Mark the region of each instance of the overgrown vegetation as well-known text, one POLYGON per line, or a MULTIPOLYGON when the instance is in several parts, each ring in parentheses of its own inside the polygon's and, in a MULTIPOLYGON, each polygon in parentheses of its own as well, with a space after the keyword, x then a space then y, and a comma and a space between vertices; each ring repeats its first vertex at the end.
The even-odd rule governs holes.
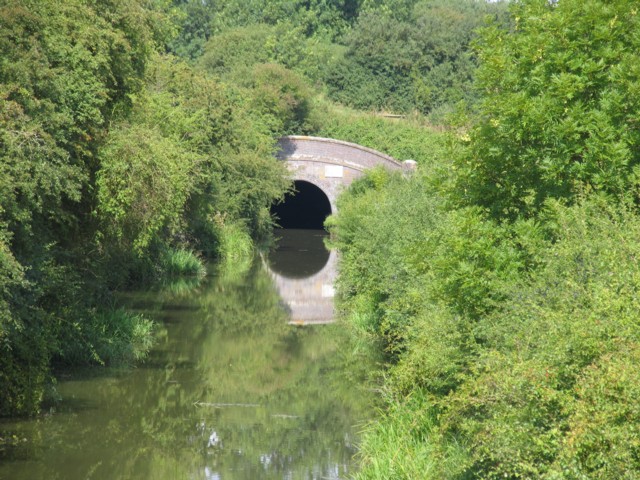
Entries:
POLYGON ((403 119, 391 119, 358 111, 333 104, 322 99, 318 99, 310 115, 310 122, 314 127, 315 134, 322 137, 335 138, 359 144, 385 153, 399 160, 413 159, 424 165, 432 166, 439 157, 439 152, 443 152, 447 142, 446 136, 438 135, 424 117, 418 115, 403 119))
POLYGON ((177 250, 171 249, 163 252, 161 259, 161 269, 171 275, 181 275, 201 277, 206 274, 206 270, 200 258, 190 250, 180 249, 177 250))
POLYGON ((291 94, 291 100, 277 102, 290 83, 287 74, 265 68, 263 84, 225 85, 163 52, 175 32, 174 10, 139 0, 104 2, 73 0, 62 2, 24 0, 0 4, 0 172, 0 390, 0 415, 35 413, 43 397, 51 364, 118 363, 142 358, 151 345, 152 324, 147 320, 113 309, 112 290, 169 273, 203 273, 202 255, 215 256, 233 254, 224 234, 229 225, 248 241, 270 229, 269 205, 289 188, 282 166, 272 158, 275 139, 298 121, 304 123, 306 90, 291 94), (266 91, 280 77, 279 91, 266 91))
POLYGON ((359 336, 383 344, 389 360, 384 395, 388 408, 384 418, 368 428, 362 451, 363 470, 357 478, 635 478, 640 471, 638 433, 640 414, 633 398, 637 389, 639 327, 637 297, 639 292, 637 182, 638 149, 636 96, 629 94, 640 85, 638 49, 638 11, 635 2, 525 0, 511 4, 511 27, 497 24, 482 31, 477 47, 482 98, 477 117, 469 117, 469 127, 449 131, 442 142, 425 141, 434 152, 411 179, 374 171, 358 182, 340 199, 339 213, 327 223, 342 254, 339 286, 343 311, 359 336))
POLYGON ((313 134, 356 142, 420 164, 416 174, 405 177, 376 170, 354 183, 327 224, 342 254, 339 288, 342 309, 356 336, 386 350, 385 417, 368 428, 362 451, 362 478, 636 478, 640 470, 638 314, 640 227, 638 204, 640 49, 638 6, 632 0, 521 0, 510 2, 455 0, 210 2, 198 0, 97 2, 90 0, 0 2, 0 390, 0 415, 37 412, 54 364, 111 363, 139 360, 150 347, 152 323, 113 307, 110 291, 164 274, 195 274, 177 283, 176 294, 197 284, 204 257, 225 259, 224 275, 239 275, 250 267, 254 240, 270 230, 269 205, 289 188, 282 168, 272 157, 276 137, 285 134, 313 134), (351 109, 403 112, 406 118, 393 120, 351 109), (456 119, 455 127, 430 127, 456 119))
POLYGON ((179 9, 182 13, 182 34, 172 45, 174 51, 197 62, 220 78, 236 81, 246 79, 255 64, 277 63, 301 75, 326 93, 331 100, 359 109, 392 111, 399 113, 418 112, 431 115, 433 120, 441 122, 448 114, 474 104, 477 97, 471 85, 477 59, 470 48, 477 27, 482 26, 487 17, 506 21, 506 2, 488 2, 472 0, 298 1, 273 0, 268 2, 238 1, 219 3, 197 0, 179 1, 179 9))
POLYGON ((482 26, 487 16, 502 17, 505 3, 492 3, 470 0, 433 0, 416 2, 386 2, 362 12, 353 28, 345 38, 346 48, 344 55, 327 71, 326 82, 330 96, 336 100, 357 108, 408 112, 416 110, 422 113, 431 113, 437 119, 459 104, 469 105, 475 102, 472 79, 476 59, 469 47, 477 27, 482 26))

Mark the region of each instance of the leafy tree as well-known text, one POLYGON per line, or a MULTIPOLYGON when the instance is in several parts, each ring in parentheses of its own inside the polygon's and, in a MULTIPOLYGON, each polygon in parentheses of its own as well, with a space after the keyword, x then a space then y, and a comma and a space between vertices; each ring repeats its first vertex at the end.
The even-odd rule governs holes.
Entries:
POLYGON ((478 83, 484 98, 479 108, 480 120, 472 132, 469 153, 459 164, 464 173, 460 183, 461 192, 469 201, 487 206, 498 216, 532 215, 537 211, 547 198, 573 198, 576 193, 589 189, 623 196, 637 185, 637 165, 640 160, 640 132, 637 127, 637 113, 640 109, 638 90, 640 84, 639 23, 636 2, 622 0, 607 2, 598 0, 550 2, 540 0, 514 2, 510 8, 514 26, 509 30, 494 25, 483 32, 477 48, 481 66, 478 72, 478 83))
POLYGON ((248 70, 256 64, 274 61, 272 53, 267 45, 274 43, 274 28, 264 24, 256 24, 249 27, 239 27, 226 30, 213 38, 206 45, 203 56, 199 60, 199 65, 210 73, 223 78, 235 73, 239 79, 248 74, 248 70))
POLYGON ((51 363, 100 363, 137 358, 148 349, 151 326, 145 319, 108 310, 111 289, 134 277, 140 278, 161 268, 169 248, 194 250, 206 243, 213 254, 228 222, 247 239, 270 226, 268 207, 288 186, 282 165, 272 158, 274 142, 266 119, 282 127, 274 117, 289 114, 287 109, 265 113, 231 87, 224 87, 183 64, 157 55, 173 32, 172 11, 168 2, 71 0, 63 2, 22 0, 0 3, 0 211, 0 388, 7 394, 0 397, 0 415, 34 413, 42 401, 51 363))
POLYGON ((81 272, 89 270, 94 224, 90 219, 93 203, 92 180, 96 170, 96 150, 110 120, 128 110, 131 98, 144 86, 143 74, 151 52, 166 32, 163 14, 148 10, 141 1, 100 2, 73 0, 62 2, 22 0, 15 2, 0 2, 0 222, 2 226, 2 295, 0 388, 7 394, 0 397, 0 414, 33 412, 41 401, 51 359, 63 352, 64 346, 58 341, 67 332, 75 331, 81 337, 82 326, 95 320, 92 308, 100 290, 93 282, 87 282, 83 292, 81 272))
POLYGON ((414 39, 414 32, 410 24, 372 12, 359 18, 357 25, 349 37, 348 46, 344 59, 328 72, 327 81, 332 98, 357 108, 373 108, 377 109, 388 108, 401 111, 411 110, 411 81, 410 76, 414 61, 418 56, 417 46, 414 39))
POLYGON ((271 120, 269 128, 277 135, 305 132, 305 124, 310 108, 310 91, 304 81, 296 74, 276 64, 261 64, 254 68, 250 86, 252 90, 252 103, 256 111, 264 114, 267 121, 271 120))
MULTIPOLYGON (((287 184, 282 166, 272 158, 273 141, 265 119, 268 115, 250 100, 240 96, 234 88, 222 86, 183 63, 169 57, 156 57, 149 72, 149 88, 138 100, 126 121, 110 131, 100 152, 101 167, 97 174, 98 211, 109 245, 118 246, 119 255, 134 248, 142 256, 153 255, 152 248, 160 244, 216 243, 222 217, 229 222, 244 221, 249 233, 264 232, 271 220, 265 213, 272 200, 282 194, 287 184)), ((284 102, 282 109, 271 112, 267 117, 279 126, 289 121, 288 92, 277 90, 284 95, 275 102, 284 102)), ((209 251, 216 253, 213 245, 209 251)))
POLYGON ((170 44, 172 51, 181 56, 193 59, 197 58, 204 52, 204 46, 210 38, 237 28, 250 28, 256 25, 276 26, 285 24, 290 29, 299 30, 304 38, 322 38, 333 41, 341 37, 348 29, 359 13, 359 2, 348 0, 276 0, 267 2, 254 0, 230 0, 222 2, 213 0, 172 0, 182 17, 180 32, 177 38, 170 44))
POLYGON ((180 27, 178 34, 169 44, 170 50, 179 56, 189 59, 195 59, 202 55, 206 43, 212 34, 212 24, 215 17, 215 5, 212 1, 206 0, 174 0, 173 3, 179 15, 177 22, 180 27))
POLYGON ((331 69, 326 78, 330 94, 336 100, 359 108, 388 109, 407 112, 416 109, 423 113, 462 101, 472 103, 475 99, 471 86, 475 60, 470 51, 470 44, 475 34, 475 29, 483 24, 485 16, 503 17, 504 3, 492 4, 467 0, 446 1, 438 0, 427 0, 419 2, 400 2, 397 7, 386 2, 364 6, 356 24, 346 40, 347 48, 344 59, 331 69))
POLYGON ((191 178, 194 173, 197 158, 182 146, 149 127, 125 125, 110 132, 108 141, 101 151, 101 168, 98 173, 97 181, 99 206, 101 215, 108 224, 108 229, 115 237, 124 242, 123 247, 141 252, 148 248, 151 242, 159 236, 162 228, 172 226, 175 231, 190 192, 191 178))

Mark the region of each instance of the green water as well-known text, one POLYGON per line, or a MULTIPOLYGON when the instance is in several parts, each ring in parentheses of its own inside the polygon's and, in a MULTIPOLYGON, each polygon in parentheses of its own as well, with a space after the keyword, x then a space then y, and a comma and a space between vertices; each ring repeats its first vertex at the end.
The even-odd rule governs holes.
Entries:
MULTIPOLYGON (((268 259, 258 259, 248 272, 217 272, 200 281, 180 281, 152 291, 123 293, 122 302, 132 310, 141 311, 158 322, 157 342, 147 361, 133 369, 95 369, 63 373, 56 387, 59 400, 48 413, 32 420, 5 420, 0 423, 0 437, 11 440, 0 447, 0 479, 344 479, 356 470, 355 455, 359 429, 371 414, 371 394, 363 379, 369 367, 362 358, 354 358, 339 325, 289 326, 290 313, 279 293, 268 259)), ((287 239, 288 248, 300 256, 300 251, 308 250, 304 234, 298 239, 287 239)))

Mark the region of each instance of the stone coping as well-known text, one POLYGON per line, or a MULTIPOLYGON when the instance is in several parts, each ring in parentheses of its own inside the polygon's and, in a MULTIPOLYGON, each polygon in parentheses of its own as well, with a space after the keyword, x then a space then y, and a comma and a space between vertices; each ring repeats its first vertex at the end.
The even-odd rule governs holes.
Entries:
MULTIPOLYGON (((403 169, 403 164, 392 157, 377 150, 350 142, 335 139, 320 137, 292 135, 281 137, 278 141, 282 148, 278 155, 278 158, 291 158, 291 155, 287 151, 286 142, 304 142, 325 144, 334 145, 341 147, 345 147, 357 150, 376 157, 385 162, 400 169, 403 169)), ((327 152, 325 151, 318 155, 319 158, 327 158, 327 152)))

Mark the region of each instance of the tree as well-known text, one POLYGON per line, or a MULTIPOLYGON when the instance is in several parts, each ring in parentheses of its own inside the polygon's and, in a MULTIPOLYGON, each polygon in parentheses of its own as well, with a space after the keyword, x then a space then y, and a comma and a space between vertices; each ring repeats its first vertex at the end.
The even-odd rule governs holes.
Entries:
POLYGON ((330 69, 326 79, 330 93, 335 99, 358 108, 388 109, 407 112, 416 109, 424 113, 462 101, 472 103, 475 98, 471 86, 475 62, 470 47, 476 29, 483 24, 485 16, 490 15, 501 18, 504 11, 504 3, 492 4, 470 0, 429 0, 414 2, 402 0, 398 2, 365 5, 353 29, 346 38, 347 49, 343 60, 330 69))
POLYGON ((596 190, 619 196, 637 188, 640 157, 640 133, 638 113, 640 109, 640 37, 636 34, 640 28, 637 2, 627 0, 565 0, 555 3, 544 0, 526 0, 513 3, 511 7, 513 25, 509 30, 496 25, 484 30, 477 45, 481 66, 478 72, 478 85, 484 98, 479 109, 479 121, 472 133, 469 153, 460 162, 460 193, 464 200, 486 206, 497 216, 533 215, 548 198, 572 199, 583 190, 596 190))

